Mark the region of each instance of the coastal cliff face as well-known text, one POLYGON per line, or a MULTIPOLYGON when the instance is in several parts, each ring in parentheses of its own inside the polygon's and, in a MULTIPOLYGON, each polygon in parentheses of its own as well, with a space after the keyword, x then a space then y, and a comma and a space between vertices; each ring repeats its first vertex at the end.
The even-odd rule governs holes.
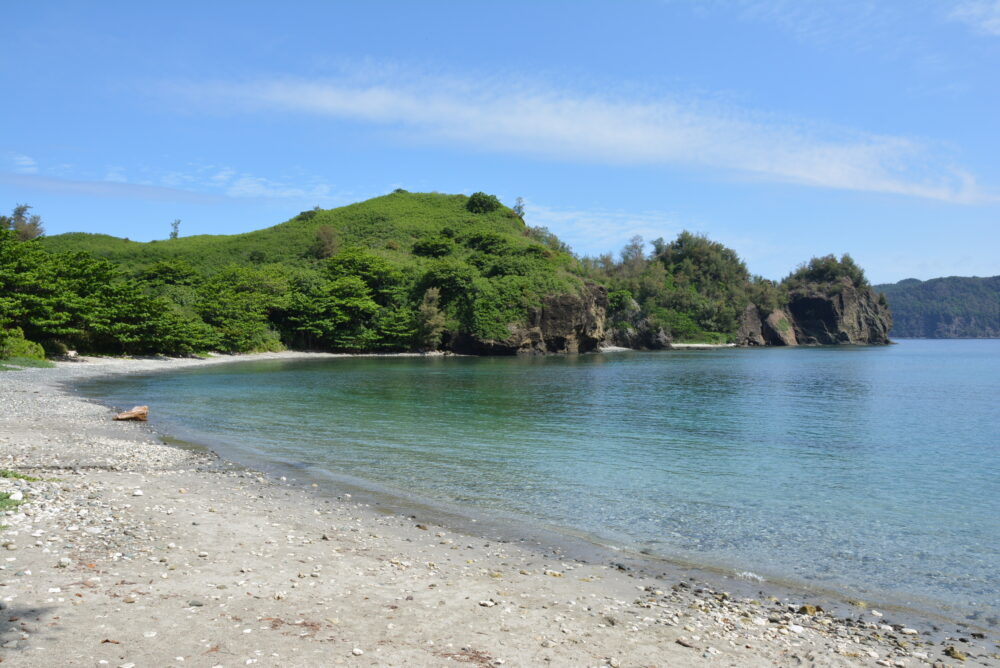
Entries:
POLYGON ((605 326, 608 301, 607 288, 589 283, 580 294, 558 294, 545 297, 540 306, 530 309, 526 322, 509 324, 510 336, 503 340, 485 340, 469 335, 462 335, 453 340, 450 347, 456 352, 471 354, 501 355, 565 353, 573 354, 596 351, 606 338, 605 326))
POLYGON ((811 286, 791 292, 788 306, 798 342, 805 345, 844 344, 876 345, 890 343, 889 335, 892 325, 892 317, 888 307, 869 286, 857 287, 849 280, 843 279, 831 285, 811 286))
POLYGON ((892 326, 892 315, 884 301, 868 286, 856 286, 847 278, 829 284, 811 284, 797 288, 790 293, 786 305, 765 315, 751 303, 742 314, 737 342, 744 346, 832 345, 836 344, 881 345, 890 343, 889 332, 892 326))
POLYGON ((614 314, 614 322, 607 325, 606 344, 613 346, 642 350, 659 350, 671 348, 671 339, 664 329, 653 324, 634 299, 629 298, 626 303, 614 314))
MULTIPOLYGON (((634 300, 630 300, 609 318, 608 292, 604 286, 588 284, 580 293, 551 295, 543 299, 540 306, 530 309, 526 321, 509 325, 510 336, 502 340, 489 340, 463 334, 451 340, 449 346, 454 352, 483 355, 548 354, 575 354, 595 351, 603 344, 642 350, 670 349, 671 339, 662 328, 655 326, 634 300)), ((886 303, 868 285, 858 286, 845 278, 832 282, 801 285, 791 291, 785 304, 766 313, 753 304, 749 304, 741 315, 737 343, 744 346, 834 345, 839 344, 871 345, 888 344, 892 318, 886 303)))
POLYGON ((794 327, 790 317, 784 309, 777 309, 765 316, 755 304, 749 304, 741 315, 739 331, 737 335, 737 341, 739 345, 751 347, 760 346, 792 346, 798 343, 794 327))

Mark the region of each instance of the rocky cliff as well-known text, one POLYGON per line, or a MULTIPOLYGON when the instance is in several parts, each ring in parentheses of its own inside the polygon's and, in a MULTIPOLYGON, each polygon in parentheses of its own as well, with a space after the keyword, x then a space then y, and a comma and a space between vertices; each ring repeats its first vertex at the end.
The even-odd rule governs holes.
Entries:
POLYGON ((661 327, 655 326, 634 299, 630 298, 621 307, 614 312, 612 320, 607 326, 606 345, 615 346, 640 350, 660 350, 670 348, 671 341, 669 336, 661 327))
POLYGON ((783 309, 776 309, 765 316, 755 304, 749 304, 741 317, 737 341, 742 346, 792 346, 798 343, 793 324, 787 312, 783 309))
POLYGON ((820 345, 841 344, 874 345, 890 343, 889 332, 892 326, 892 315, 886 303, 867 285, 857 286, 849 279, 843 278, 834 282, 806 284, 792 289, 784 307, 769 312, 766 316, 753 304, 749 305, 742 315, 737 342, 745 346, 778 345, 820 345))
POLYGON ((607 289, 602 286, 589 284, 578 294, 551 295, 543 299, 540 306, 530 309, 526 322, 509 325, 510 336, 503 340, 485 340, 467 335, 457 337, 449 343, 452 351, 467 354, 506 355, 520 354, 583 353, 597 350, 606 338, 605 324, 608 301, 607 289))

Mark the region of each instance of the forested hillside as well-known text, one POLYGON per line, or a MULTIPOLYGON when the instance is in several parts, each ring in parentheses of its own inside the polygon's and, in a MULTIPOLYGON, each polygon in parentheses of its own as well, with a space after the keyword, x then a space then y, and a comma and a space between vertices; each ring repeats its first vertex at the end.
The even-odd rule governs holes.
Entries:
MULTIPOLYGON (((737 342, 750 305, 761 319, 787 304, 806 276, 815 295, 839 295, 844 288, 870 290, 861 271, 849 258, 817 258, 780 284, 752 276, 734 250, 686 231, 670 243, 658 238, 648 247, 637 237, 616 257, 580 258, 546 229, 528 227, 519 214, 488 194, 450 195, 401 191, 337 209, 304 211, 287 222, 262 230, 232 236, 192 236, 141 243, 98 234, 75 233, 44 237, 40 220, 28 235, 13 217, 0 219, 0 278, 0 358, 18 352, 58 354, 68 349, 105 354, 236 352, 294 349, 341 351, 421 351, 441 349, 472 353, 585 352, 606 344, 663 349, 672 341, 737 342)), ((849 334, 820 334, 809 342, 876 342, 849 334)))
POLYGON ((916 279, 907 279, 897 283, 876 286, 887 295, 894 317, 893 335, 905 338, 1000 338, 1000 276, 986 278, 970 277, 949 277, 920 281, 916 279))

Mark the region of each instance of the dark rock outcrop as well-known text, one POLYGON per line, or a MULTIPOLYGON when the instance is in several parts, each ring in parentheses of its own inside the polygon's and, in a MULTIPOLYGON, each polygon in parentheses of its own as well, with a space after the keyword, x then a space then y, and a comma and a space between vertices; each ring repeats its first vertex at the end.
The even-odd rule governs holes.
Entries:
POLYGON ((757 306, 751 303, 747 305, 740 318, 740 323, 737 335, 737 344, 742 346, 753 347, 769 345, 763 334, 763 320, 760 312, 757 306))
POLYGON ((785 346, 790 346, 799 345, 791 317, 785 309, 776 309, 769 314, 763 321, 763 328, 770 345, 785 346))
POLYGON ((740 326, 737 336, 737 344, 743 346, 793 346, 798 344, 793 324, 789 315, 784 309, 775 309, 765 316, 755 304, 749 304, 741 315, 740 326))
POLYGON ((892 326, 892 317, 888 307, 876 294, 869 285, 855 286, 849 279, 845 278, 835 283, 827 284, 812 284, 792 291, 787 307, 798 343, 806 345, 841 344, 854 344, 865 345, 890 343, 889 332, 892 326))
POLYGON ((496 355, 564 353, 583 353, 597 350, 605 339, 605 323, 608 300, 606 287, 590 284, 579 294, 565 294, 551 295, 543 299, 541 306, 530 310, 525 323, 513 323, 509 326, 510 336, 502 340, 486 340, 465 334, 457 336, 450 341, 450 347, 453 351, 467 354, 496 355))
POLYGON ((811 284, 792 290, 786 307, 773 310, 765 316, 755 304, 749 304, 741 316, 737 342, 741 346, 780 346, 846 344, 869 345, 888 344, 892 318, 889 309, 869 286, 856 286, 847 278, 835 283, 825 284, 811 284))
POLYGON ((614 314, 614 322, 608 324, 607 329, 606 344, 614 346, 642 350, 660 350, 670 348, 671 341, 669 335, 660 327, 654 326, 634 299, 629 298, 626 303, 614 314))

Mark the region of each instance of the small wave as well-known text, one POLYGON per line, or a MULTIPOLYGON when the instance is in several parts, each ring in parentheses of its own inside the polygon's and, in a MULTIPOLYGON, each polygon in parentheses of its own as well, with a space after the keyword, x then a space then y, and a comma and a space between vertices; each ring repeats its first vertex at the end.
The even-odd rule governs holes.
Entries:
POLYGON ((738 572, 734 576, 738 579, 756 582, 764 582, 765 580, 763 577, 757 574, 750 571, 744 571, 738 572))

